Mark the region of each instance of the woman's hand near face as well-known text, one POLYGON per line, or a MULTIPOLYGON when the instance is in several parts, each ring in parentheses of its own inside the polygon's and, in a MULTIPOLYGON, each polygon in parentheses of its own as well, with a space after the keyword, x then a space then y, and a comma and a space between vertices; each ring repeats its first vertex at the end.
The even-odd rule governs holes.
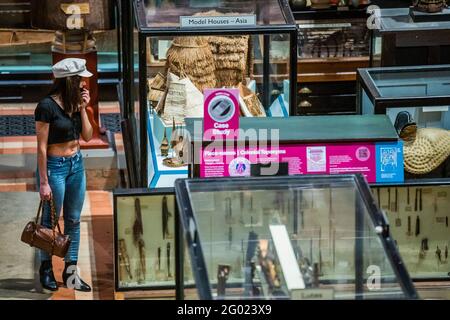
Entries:
POLYGON ((93 133, 93 129, 90 118, 93 118, 93 111, 91 106, 88 111, 87 105, 88 107, 90 100, 90 95, 89 91, 85 88, 83 88, 81 93, 82 97, 82 104, 80 107, 82 123, 82 128, 81 135, 83 139, 87 142, 88 142, 92 139, 93 133))
POLYGON ((89 91, 85 88, 83 88, 81 94, 82 98, 82 102, 81 107, 83 109, 87 107, 89 105, 90 101, 90 95, 89 91))

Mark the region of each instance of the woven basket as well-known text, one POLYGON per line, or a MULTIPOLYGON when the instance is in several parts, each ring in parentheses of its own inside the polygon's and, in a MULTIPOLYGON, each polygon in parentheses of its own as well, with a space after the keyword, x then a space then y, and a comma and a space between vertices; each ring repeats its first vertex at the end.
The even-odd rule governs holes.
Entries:
POLYGON ((406 171, 413 174, 425 174, 431 172, 444 162, 450 155, 450 131, 436 128, 422 128, 417 131, 416 139, 410 143, 405 142, 404 149, 404 162, 406 171))
POLYGON ((225 87, 236 86, 245 79, 248 74, 249 37, 250 36, 217 36, 215 37, 209 37, 208 40, 214 57, 216 72, 215 71, 218 87, 225 87))
POLYGON ((420 11, 430 13, 434 13, 441 12, 446 6, 446 1, 444 0, 419 0, 414 8, 420 11))
POLYGON ((216 87, 215 69, 214 58, 206 38, 204 37, 176 37, 173 41, 171 47, 168 49, 166 66, 168 71, 180 77, 184 74, 188 76, 198 89, 203 92, 204 89, 216 87))
MULTIPOLYGON (((217 87, 236 87, 239 83, 244 81, 249 74, 248 62, 249 58, 249 41, 250 37, 246 34, 241 36, 212 36, 207 39, 214 57, 215 67, 215 74, 217 81, 217 87)), ((196 16, 205 16, 238 15, 241 13, 232 12, 222 13, 216 10, 209 10, 211 11, 197 13, 196 16)), ((251 4, 242 3, 242 0, 231 1, 236 4, 239 3, 239 10, 242 11, 242 7, 252 11, 251 4)))

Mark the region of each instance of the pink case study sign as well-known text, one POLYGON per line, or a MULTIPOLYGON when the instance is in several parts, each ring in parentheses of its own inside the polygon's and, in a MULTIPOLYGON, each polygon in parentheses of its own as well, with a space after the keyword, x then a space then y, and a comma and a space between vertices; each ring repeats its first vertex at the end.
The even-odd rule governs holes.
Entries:
POLYGON ((239 107, 239 91, 236 89, 205 89, 204 112, 204 128, 203 141, 221 140, 236 140, 239 127, 240 108, 239 107))

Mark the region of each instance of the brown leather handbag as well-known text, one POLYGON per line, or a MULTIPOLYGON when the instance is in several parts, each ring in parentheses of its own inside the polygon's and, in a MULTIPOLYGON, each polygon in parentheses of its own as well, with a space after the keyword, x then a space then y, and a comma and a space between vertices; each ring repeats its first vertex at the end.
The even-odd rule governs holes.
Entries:
POLYGON ((56 211, 54 205, 53 199, 48 202, 50 202, 51 212, 51 222, 52 228, 47 228, 39 224, 39 218, 42 211, 43 213, 43 208, 44 200, 41 200, 35 221, 30 221, 25 227, 21 237, 21 241, 26 243, 33 247, 38 248, 46 252, 50 255, 54 255, 63 258, 67 253, 71 240, 69 236, 62 233, 58 222, 56 220, 56 211))

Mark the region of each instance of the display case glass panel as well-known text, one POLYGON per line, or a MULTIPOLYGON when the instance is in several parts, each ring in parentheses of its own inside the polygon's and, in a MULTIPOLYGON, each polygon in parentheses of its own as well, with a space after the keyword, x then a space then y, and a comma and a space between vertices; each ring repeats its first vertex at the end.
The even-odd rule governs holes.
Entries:
POLYGON ((419 20, 414 21, 412 15, 417 16, 417 11, 410 13, 410 8, 406 6, 404 8, 386 9, 375 9, 369 21, 371 25, 373 37, 371 49, 371 66, 375 67, 382 66, 404 66, 433 65, 450 63, 450 22, 448 19, 449 9, 445 9, 442 13, 433 13, 429 14, 419 12, 419 20))
POLYGON ((281 33, 273 35, 246 35, 234 36, 230 35, 208 36, 160 36, 147 38, 147 92, 146 99, 149 110, 157 115, 156 132, 157 140, 161 142, 165 126, 170 139, 173 119, 177 126, 184 125, 184 119, 188 117, 202 117, 204 90, 214 88, 232 88, 239 89, 241 99, 240 104, 241 116, 250 117, 288 117, 291 111, 289 106, 290 98, 290 69, 289 65, 291 57, 290 34, 281 33), (202 58, 195 59, 197 53, 202 58), (176 93, 180 99, 174 99, 176 93), (175 92, 174 86, 180 88, 175 92))
POLYGON ((306 299, 311 293, 315 298, 334 299, 366 299, 411 298, 417 295, 392 241, 383 216, 377 209, 371 196, 369 187, 361 176, 344 176, 335 177, 327 176, 303 177, 241 178, 213 180, 177 180, 176 191, 182 226, 194 272, 194 276, 200 299, 306 299))
POLYGON ((115 243, 114 247, 115 261, 115 283, 116 291, 163 289, 174 290, 175 284, 175 244, 174 235, 175 203, 173 189, 163 189, 156 192, 131 189, 133 190, 119 190, 114 193, 114 201, 115 243))
POLYGON ((402 111, 408 111, 419 127, 434 127, 446 129, 450 129, 450 65, 439 65, 437 66, 401 67, 392 67, 365 69, 358 70, 359 76, 359 108, 363 114, 386 113, 394 124, 398 113, 402 111))
POLYGON ((401 97, 411 97, 424 96, 428 97, 448 95, 450 87, 450 68, 443 68, 441 69, 424 69, 420 70, 414 69, 410 70, 406 69, 400 69, 395 72, 386 72, 381 69, 375 70, 369 70, 368 73, 378 92, 381 97, 388 97, 392 98, 401 97))
POLYGON ((356 72, 357 68, 369 68, 370 52, 370 31, 367 27, 367 15, 364 9, 351 9, 347 11, 338 11, 334 8, 326 11, 305 9, 293 12, 298 29, 298 75, 297 79, 299 87, 298 92, 298 106, 299 114, 305 115, 334 114, 354 114, 356 110, 355 88, 356 72))
POLYGON ((164 0, 160 1, 146 1, 144 10, 145 18, 139 22, 146 27, 167 27, 176 28, 180 27, 180 16, 192 16, 204 13, 204 9, 217 10, 229 14, 240 15, 251 14, 256 16, 256 25, 286 25, 286 20, 283 11, 278 0, 225 0, 203 1, 183 1, 164 0))
POLYGON ((399 186, 391 186, 373 187, 373 193, 379 207, 386 212, 390 225, 390 229, 407 269, 414 280, 450 280, 450 271, 448 255, 448 248, 450 244, 450 231, 448 222, 450 203, 450 184, 434 182, 428 184, 423 182, 416 182, 399 186))
POLYGON ((299 28, 298 57, 302 59, 325 58, 344 58, 359 57, 368 59, 370 52, 370 32, 366 26, 366 19, 355 19, 347 21, 339 20, 307 21, 301 20, 297 22, 299 28))
POLYGON ((450 29, 450 21, 441 21, 419 22, 414 21, 410 14, 409 8, 396 8, 394 9, 384 9, 380 10, 380 28, 382 32, 395 32, 404 31, 441 30, 450 29))

